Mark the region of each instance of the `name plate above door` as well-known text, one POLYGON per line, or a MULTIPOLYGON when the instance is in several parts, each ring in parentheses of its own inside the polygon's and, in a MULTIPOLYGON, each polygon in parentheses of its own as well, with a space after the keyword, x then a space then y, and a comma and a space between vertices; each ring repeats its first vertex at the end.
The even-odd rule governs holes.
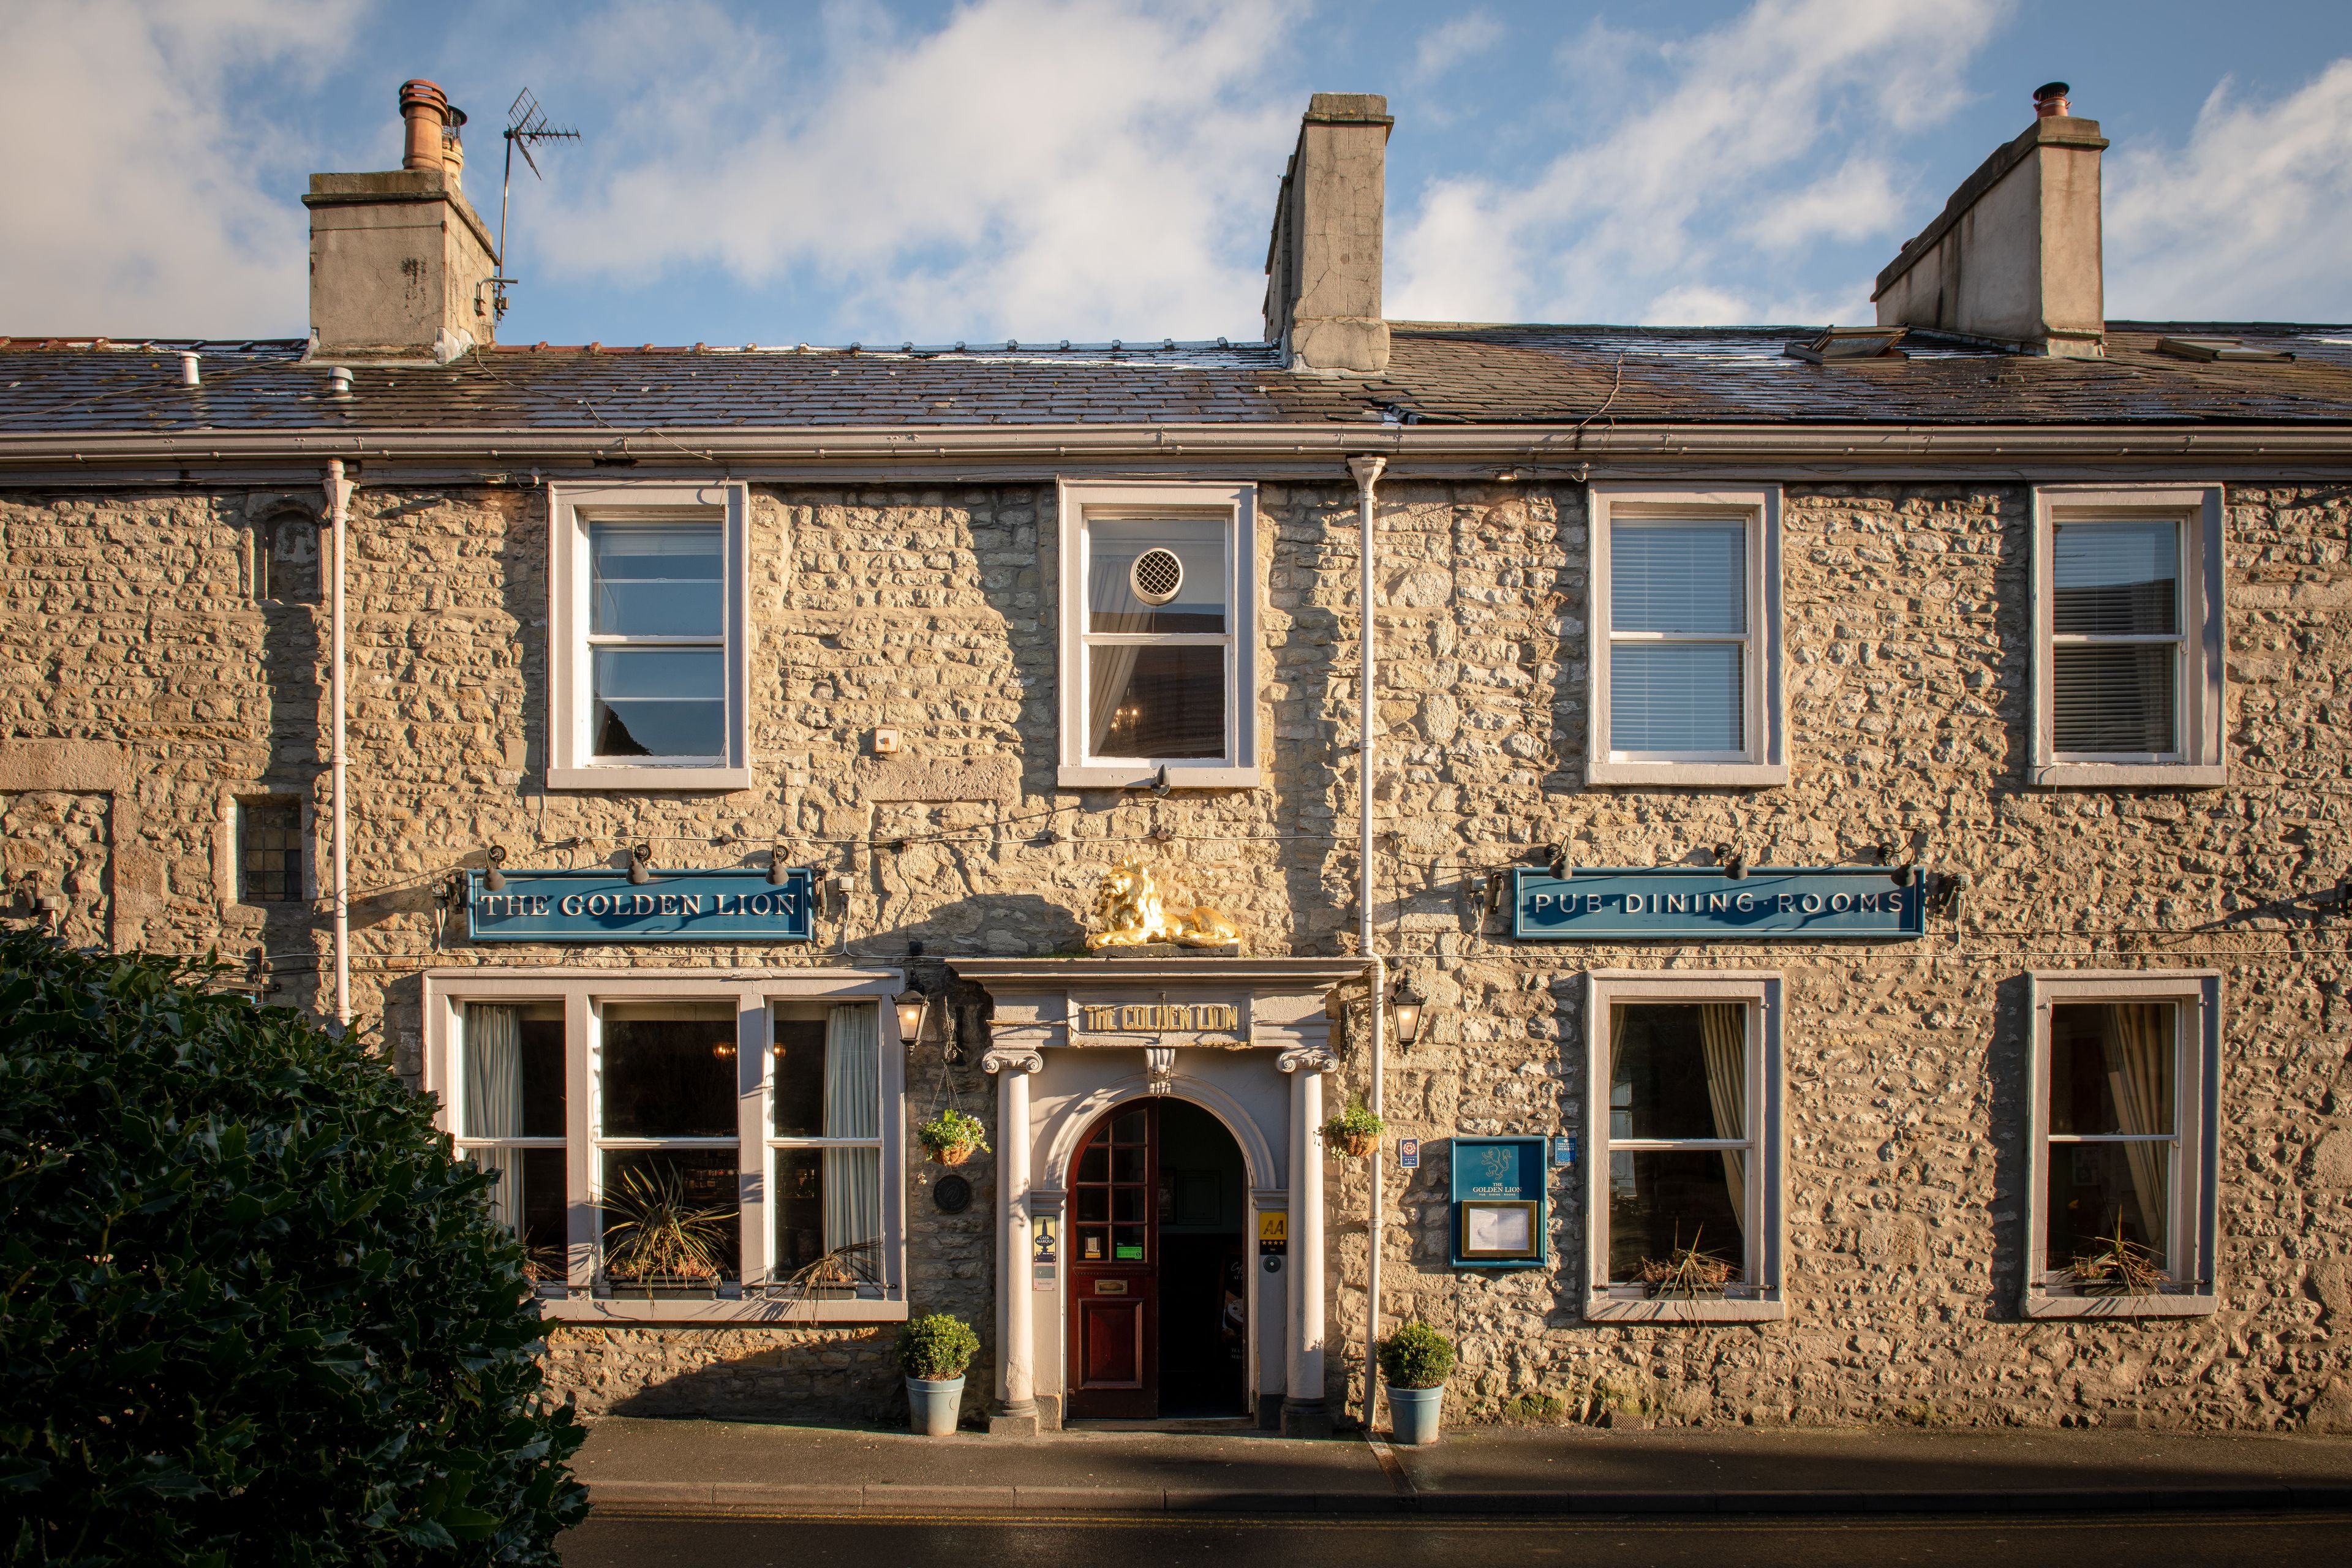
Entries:
POLYGON ((1919 938, 1925 934, 1925 895, 1915 870, 1907 883, 1897 885, 1891 868, 1869 867, 1758 867, 1738 879, 1718 868, 1579 868, 1566 879, 1532 868, 1515 868, 1512 936, 1519 941, 1720 941, 1919 938))
POLYGON ((766 869, 651 871, 645 884, 632 884, 625 873, 608 869, 506 871, 503 889, 488 889, 482 870, 468 871, 468 936, 478 942, 805 942, 812 939, 813 870, 791 867, 782 884, 770 883, 766 869))

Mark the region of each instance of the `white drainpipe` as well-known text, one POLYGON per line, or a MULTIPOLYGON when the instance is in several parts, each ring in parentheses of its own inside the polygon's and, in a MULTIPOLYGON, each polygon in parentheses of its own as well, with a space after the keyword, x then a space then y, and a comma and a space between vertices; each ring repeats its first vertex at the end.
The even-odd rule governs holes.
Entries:
MULTIPOLYGON (((1351 458, 1347 465, 1359 488, 1360 543, 1360 607, 1362 615, 1360 769, 1360 951, 1368 960, 1370 1055, 1368 1107, 1377 1117, 1383 1109, 1385 965, 1375 950, 1373 795, 1378 724, 1376 681, 1375 487, 1386 466, 1383 457, 1351 458)), ((1385 1139, 1372 1160, 1369 1183, 1368 1247, 1363 1384, 1363 1423, 1368 1433, 1375 1427, 1380 1398, 1377 1359, 1381 1316, 1381 1277, 1384 1203, 1385 1139)))
POLYGON ((341 459, 329 460, 325 488, 330 503, 331 659, 331 719, 332 885, 335 1017, 347 1029, 350 1022, 348 839, 346 791, 345 540, 349 524, 349 500, 352 488, 341 459))

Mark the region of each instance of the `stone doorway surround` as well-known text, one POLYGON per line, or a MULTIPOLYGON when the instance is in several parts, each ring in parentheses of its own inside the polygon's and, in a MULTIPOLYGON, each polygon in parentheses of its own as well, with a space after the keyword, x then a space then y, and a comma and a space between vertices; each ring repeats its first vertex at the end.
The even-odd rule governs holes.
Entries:
POLYGON ((991 1042, 982 1064, 998 1081, 996 1402, 989 1418, 992 1434, 1029 1436, 1061 1425, 1068 1268, 1057 1266, 1050 1281, 1033 1278, 1032 1221, 1050 1217, 1064 1230, 1065 1176, 1085 1131, 1111 1105, 1158 1093, 1191 1100, 1219 1117, 1241 1146, 1250 1188, 1246 1236, 1256 1234, 1256 1215, 1286 1210, 1290 1237, 1278 1275, 1254 1264, 1248 1386, 1260 1423, 1296 1436, 1328 1435, 1332 1421, 1325 1399, 1324 1209, 1321 1159, 1313 1131, 1322 1119, 1322 1076, 1337 1068, 1324 1003, 1329 989, 1363 973, 1355 959, 1132 956, 951 961, 950 969, 992 995, 991 1042))

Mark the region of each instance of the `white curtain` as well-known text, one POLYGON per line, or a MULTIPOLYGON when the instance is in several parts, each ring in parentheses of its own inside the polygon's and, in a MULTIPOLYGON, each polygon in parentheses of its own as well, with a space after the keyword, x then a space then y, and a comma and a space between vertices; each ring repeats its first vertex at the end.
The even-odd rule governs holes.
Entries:
MULTIPOLYGON (((523 1131, 522 1081, 520 1031, 520 1011, 515 1006, 475 1004, 467 1006, 465 1038, 464 1127, 468 1138, 501 1139, 520 1137, 523 1131)), ((494 1218, 512 1230, 520 1226, 521 1216, 521 1160, 518 1151, 474 1149, 470 1155, 482 1168, 497 1174, 491 1192, 494 1218)))
MULTIPOLYGON (((2109 1085, 2117 1110, 2117 1131, 2128 1134, 2157 1134, 2172 1132, 2172 1118, 2175 1007, 2170 1004, 2116 1004, 2108 1007, 2105 1046, 2109 1085)), ((2147 1235, 2147 1245, 2160 1258, 2167 1254, 2168 1224, 2167 1143, 2133 1142, 2124 1145, 2129 1172, 2147 1235)))
MULTIPOLYGON (((1631 1102, 1632 1086, 1619 1078, 1628 1024, 1628 1009, 1622 1006, 1612 1008, 1611 1019, 1610 1092, 1610 1133, 1612 1138, 1633 1136, 1631 1102)), ((1613 1197, 1631 1197, 1637 1190, 1633 1153, 1613 1152, 1610 1154, 1612 1193, 1613 1197)))
MULTIPOLYGON (((824 1137, 877 1139, 881 1135, 879 1082, 879 1012, 874 1004, 853 1004, 832 1007, 828 1016, 824 1088, 824 1137)), ((824 1247, 827 1250, 879 1238, 881 1215, 879 1152, 874 1149, 827 1149, 822 1152, 824 1247)))
MULTIPOLYGON (((1137 645, 1086 647, 1088 711, 1087 748, 1090 754, 1106 754, 1109 732, 1141 649, 1137 645)), ((1094 562, 1089 576, 1086 631, 1143 631, 1149 624, 1149 612, 1135 600, 1127 576, 1134 552, 1130 550, 1094 562)))
MULTIPOLYGON (((1702 1005, 1699 1010, 1706 1077, 1715 1134, 1719 1139, 1746 1139, 1747 1080, 1745 1067, 1745 1007, 1736 1004, 1702 1005)), ((1744 1234, 1747 1224, 1745 1150, 1720 1151, 1728 1195, 1744 1234)))

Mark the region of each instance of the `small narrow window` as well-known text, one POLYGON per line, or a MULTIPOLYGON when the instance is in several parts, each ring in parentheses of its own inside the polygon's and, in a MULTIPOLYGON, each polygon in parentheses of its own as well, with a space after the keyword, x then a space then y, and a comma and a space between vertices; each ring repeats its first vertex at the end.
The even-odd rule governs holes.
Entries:
POLYGON ((770 1145, 774 1172, 774 1281, 813 1296, 851 1294, 881 1282, 882 1223, 880 1024, 877 1005, 861 1002, 833 1006, 821 1016, 793 1016, 780 1009, 773 1024, 770 1145))
POLYGON ((566 1228, 565 1086, 562 1014, 560 1004, 473 1004, 465 1008, 459 1085, 458 1152, 495 1177, 490 1194, 493 1217, 524 1243, 533 1280, 556 1283, 564 1279, 566 1228))
POLYGON ((253 539, 253 585, 256 601, 269 603, 310 603, 319 597, 319 526, 314 519, 300 513, 284 513, 264 521, 255 530, 253 539))
POLYGON ((237 801, 236 805, 236 827, 238 902, 252 904, 295 902, 302 900, 303 865, 300 803, 289 800, 237 801))

